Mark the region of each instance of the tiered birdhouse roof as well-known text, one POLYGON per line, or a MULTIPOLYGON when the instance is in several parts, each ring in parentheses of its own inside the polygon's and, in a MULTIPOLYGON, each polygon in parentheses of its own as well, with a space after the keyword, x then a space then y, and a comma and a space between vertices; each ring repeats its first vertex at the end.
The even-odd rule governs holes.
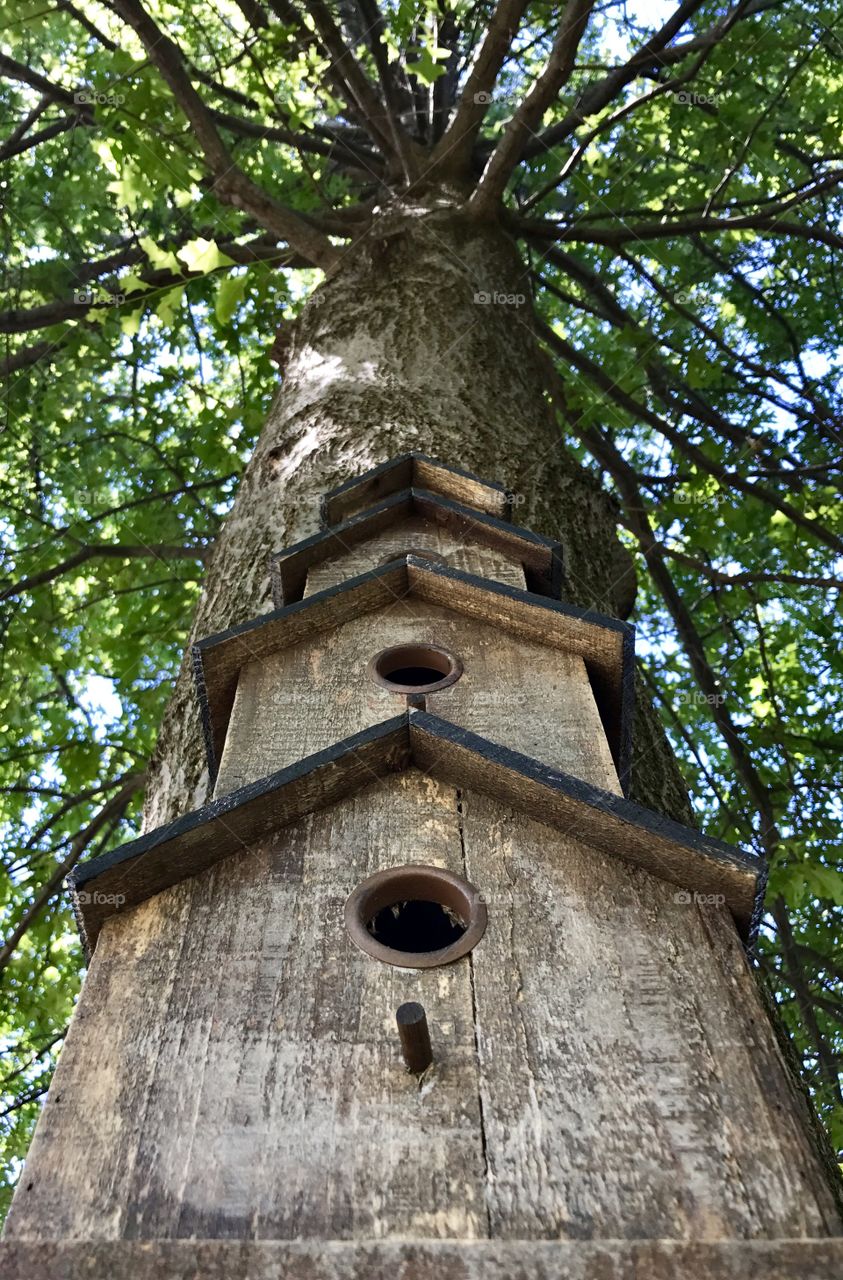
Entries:
POLYGON ((600 851, 625 859, 689 891, 723 896, 745 938, 751 938, 758 918, 765 872, 761 860, 627 800, 633 707, 634 631, 628 624, 554 599, 564 578, 561 546, 511 523, 507 491, 421 455, 409 454, 346 482, 323 500, 324 532, 271 556, 276 610, 201 641, 194 648, 196 684, 215 796, 198 810, 77 867, 69 878, 81 930, 90 949, 106 919, 238 852, 256 841, 397 771, 415 767, 442 781, 488 794, 600 851), (455 673, 414 689, 395 680, 371 679, 379 656, 365 649, 414 639, 420 633, 429 652, 451 660, 455 673), (566 770, 566 738, 577 733, 577 698, 594 698, 604 738, 594 745, 594 769, 588 778, 566 770), (288 714, 300 716, 302 755, 292 760, 273 744, 273 718, 288 714), (239 745, 251 735, 266 744, 244 774, 239 745), (503 690, 490 655, 509 646, 507 685, 503 690), (454 564, 470 548, 483 560, 483 576, 454 564), (443 638, 464 649, 464 662, 440 645, 443 638), (497 698, 498 714, 483 711, 497 698), (328 665, 329 677, 313 678, 328 665))

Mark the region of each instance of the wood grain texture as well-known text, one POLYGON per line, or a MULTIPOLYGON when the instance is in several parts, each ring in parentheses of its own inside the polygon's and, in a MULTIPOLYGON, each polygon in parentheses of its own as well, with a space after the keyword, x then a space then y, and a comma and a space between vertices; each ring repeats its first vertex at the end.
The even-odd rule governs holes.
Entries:
POLYGON ((505 583, 515 588, 526 589, 526 579, 522 564, 489 547, 479 545, 476 540, 467 540, 441 524, 437 524, 417 514, 393 525, 389 529, 310 568, 304 593, 306 597, 333 586, 349 578, 374 569, 390 559, 404 556, 408 550, 430 551, 444 558, 449 565, 463 572, 505 583))
MULTIPOLYGON (((576 837, 588 846, 641 867, 680 888, 689 898, 693 895, 716 896, 731 910, 746 937, 756 920, 759 896, 766 881, 763 861, 742 850, 710 838, 623 799, 585 780, 568 776, 439 719, 415 711, 411 713, 411 757, 416 764, 433 775, 502 800, 552 827, 556 832, 576 837)), ((579 765, 582 773, 588 772, 588 754, 579 765)))
POLYGON ((619 791, 617 776, 582 658, 489 627, 484 621, 472 619, 407 595, 384 608, 347 621, 341 628, 279 651, 241 670, 215 791, 218 797, 395 715, 406 707, 406 698, 376 684, 366 670, 369 659, 386 647, 410 643, 432 643, 453 651, 463 662, 464 674, 453 686, 425 695, 430 712, 568 772, 574 772, 584 762, 588 779, 608 790, 619 791))
POLYGON ((345 621, 377 608, 387 606, 409 594, 407 565, 395 565, 364 575, 305 601, 298 602, 201 641, 193 647, 194 673, 205 735, 208 764, 212 779, 216 777, 240 670, 248 662, 262 661, 278 650, 341 627, 345 621))
MULTIPOLYGON (((469 786, 503 801, 602 852, 644 867, 680 887, 687 898, 716 895, 732 912, 750 942, 763 895, 765 867, 757 858, 642 808, 582 778, 574 778, 429 713, 412 711, 385 721, 213 801, 172 824, 77 866, 69 878, 82 931, 90 949, 105 919, 183 879, 207 869, 288 823, 366 785, 372 777, 385 777, 412 764, 456 787, 469 786)), ((580 773, 599 780, 608 765, 587 740, 575 765, 580 773)), ((579 739, 562 731, 565 747, 569 752, 579 739)), ((525 736, 533 732, 530 720, 522 721, 525 736)))
POLYGON ((342 796, 406 766, 410 756, 405 718, 397 717, 276 772, 257 783, 220 798, 162 828, 96 858, 78 864, 67 879, 73 890, 73 904, 88 954, 92 950, 105 920, 170 886, 206 870, 233 853, 248 851, 251 845, 293 821, 322 808, 342 796))
POLYGON ((417 452, 411 452, 396 457, 349 480, 324 495, 321 508, 322 528, 328 528, 393 493, 412 487, 421 488, 497 517, 508 519, 511 513, 509 496, 502 485, 484 480, 467 472, 417 452))
POLYGON ((481 881, 488 896, 489 920, 483 946, 472 952, 492 1236, 508 1239, 678 1238, 705 1239, 833 1234, 840 1226, 732 925, 722 908, 684 904, 669 884, 528 819, 496 800, 465 791, 461 796, 467 875, 481 881), (718 946, 712 946, 702 914, 718 929, 718 946))
POLYGON ((328 634, 328 644, 352 621, 379 609, 405 614, 414 600, 443 607, 456 615, 484 622, 489 636, 505 634, 584 659, 617 771, 622 783, 628 772, 632 706, 633 632, 626 624, 497 583, 408 557, 406 563, 382 567, 194 646, 198 685, 212 774, 216 776, 237 689, 239 671, 247 664, 263 663, 286 648, 328 634))
MULTIPOLYGON (((7 1226, 9 1240, 123 1241, 118 1274, 149 1259, 133 1242, 150 1239, 157 1276, 233 1274, 319 1276, 594 1276, 747 1275, 758 1253, 729 1254, 723 1240, 822 1237, 841 1227, 726 911, 700 908, 656 875, 723 896, 746 925, 759 869, 753 862, 623 800, 605 726, 621 723, 631 652, 630 630, 510 588, 409 559, 405 565, 372 573, 205 646, 209 695, 222 705, 233 678, 237 689, 217 785, 234 789, 205 811, 148 838, 133 892, 148 899, 106 921, 7 1226), (470 956, 440 970, 399 970, 360 953, 345 932, 341 910, 350 891, 373 871, 424 861, 467 875, 487 900, 489 928, 470 956), (428 710, 393 716, 406 702, 367 680, 365 666, 374 651, 409 640, 444 644, 464 661, 464 677, 425 699, 428 710), (420 1082, 402 1070, 394 1009, 416 999, 428 1010, 435 1064, 420 1082), (251 1252, 215 1251, 205 1240, 251 1242, 251 1252), (687 1240, 718 1242, 708 1254, 676 1251, 687 1240), (292 1250, 260 1249, 262 1241, 296 1241, 292 1250), (182 1251, 154 1255, 164 1240, 182 1242, 182 1251)), ((128 861, 111 854, 86 883, 113 890, 128 861)), ((112 1255, 89 1246, 89 1276, 112 1255)))
POLYGON ((270 559, 274 603, 279 607, 301 598, 307 584, 307 595, 347 578, 361 569, 326 575, 321 571, 326 560, 336 561, 351 553, 363 568, 373 568, 384 561, 384 552, 391 545, 399 552, 415 545, 411 538, 417 529, 427 540, 443 533, 446 549, 454 555, 464 546, 488 549, 492 554, 488 564, 472 570, 523 587, 526 583, 522 566, 529 570, 536 589, 558 599, 562 580, 562 550, 559 543, 425 490, 408 489, 314 536, 274 554, 270 559), (385 539, 383 550, 377 546, 378 539, 385 539))
POLYGON ((731 924, 679 900, 671 886, 493 799, 413 770, 373 784, 109 921, 105 926, 9 1220, 11 1238, 278 1238, 604 1239, 822 1236, 840 1226, 731 924), (425 860, 466 874, 487 900, 487 932, 469 957, 438 971, 397 970, 362 955, 343 931, 341 907, 349 891, 375 869, 425 860), (393 1010, 406 999, 419 999, 428 1011, 437 1066, 421 1088, 400 1070, 393 1010))
POLYGON ((629 786, 634 690, 634 628, 619 620, 544 599, 531 593, 513 591, 502 584, 489 582, 441 568, 434 570, 410 559, 408 563, 408 581, 411 590, 419 592, 428 602, 445 604, 468 616, 483 619, 490 628, 510 633, 584 658, 622 788, 626 795, 629 786))
POLYGON ((311 1241, 288 1243, 240 1243, 205 1241, 53 1244, 0 1243, 0 1280, 109 1280, 130 1276, 132 1280, 289 1280, 489 1280, 800 1280, 830 1280, 843 1272, 843 1240, 722 1241, 711 1243, 682 1243, 673 1241, 541 1242, 366 1242, 311 1241))
POLYGON ((7 1225, 11 1238, 174 1238, 470 1238, 487 1233, 483 1155, 469 967, 464 963, 424 972, 383 965, 359 952, 344 931, 343 900, 362 878, 384 867, 418 860, 462 871, 462 847, 454 792, 414 771, 371 787, 107 923, 101 938, 7 1225), (394 1010, 407 999, 419 999, 427 1009, 436 1065, 420 1084, 402 1068, 394 1010))

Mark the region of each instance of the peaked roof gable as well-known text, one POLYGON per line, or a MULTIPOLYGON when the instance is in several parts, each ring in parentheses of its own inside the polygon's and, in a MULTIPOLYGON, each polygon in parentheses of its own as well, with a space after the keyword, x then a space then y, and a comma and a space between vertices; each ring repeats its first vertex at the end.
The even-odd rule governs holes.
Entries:
POLYGON ((419 488, 411 487, 402 490, 332 527, 275 553, 270 558, 273 598, 277 607, 301 600, 309 568, 327 559, 341 555, 360 543, 374 537, 402 519, 417 515, 500 552, 523 565, 530 576, 531 590, 559 599, 563 579, 562 544, 463 504, 419 488))
POLYGON ((590 847, 642 867, 657 876, 698 894, 721 895, 745 938, 752 939, 759 920, 765 880, 765 864, 754 855, 704 836, 692 829, 425 712, 409 710, 216 800, 134 841, 78 865, 68 878, 85 947, 91 949, 106 918, 206 869, 252 843, 392 773, 415 766, 439 780, 490 795, 590 847))
POLYGON ((543 645, 580 655, 585 663, 622 789, 628 790, 634 691, 634 629, 622 621, 409 555, 199 642, 193 646, 194 673, 198 692, 210 775, 216 778, 241 668, 298 642, 336 628, 352 618, 394 604, 397 598, 415 597, 543 645))
POLYGON ((352 478, 323 495, 320 508, 322 528, 328 528, 393 493, 411 488, 422 488, 506 521, 511 515, 512 495, 500 484, 483 480, 473 474, 437 460, 419 452, 410 451, 352 478))

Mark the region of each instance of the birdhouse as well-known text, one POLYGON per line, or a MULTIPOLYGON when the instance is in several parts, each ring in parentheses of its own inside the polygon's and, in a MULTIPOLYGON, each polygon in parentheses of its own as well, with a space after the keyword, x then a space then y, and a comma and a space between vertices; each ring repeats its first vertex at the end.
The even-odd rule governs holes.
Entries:
POLYGON ((597 1243, 617 1254, 620 1277, 638 1247, 828 1235, 835 1215, 826 1179, 742 953, 758 922, 764 874, 758 859, 631 802, 633 629, 624 622, 562 603, 563 548, 513 523, 512 501, 502 488, 414 453, 360 476, 325 496, 322 533, 271 557, 276 609, 195 645, 195 675, 214 796, 200 809, 78 867, 70 880, 91 967, 10 1217, 9 1238, 100 1241, 113 1264, 178 1256, 222 1277, 230 1241, 250 1242, 251 1275, 369 1275, 428 1274, 581 1275, 597 1243))

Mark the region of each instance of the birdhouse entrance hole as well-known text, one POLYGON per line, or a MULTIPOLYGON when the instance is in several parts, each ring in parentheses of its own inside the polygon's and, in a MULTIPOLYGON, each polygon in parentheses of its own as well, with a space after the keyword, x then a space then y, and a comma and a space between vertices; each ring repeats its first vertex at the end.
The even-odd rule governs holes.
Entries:
POLYGON ((354 943, 370 956, 400 967, 429 968, 448 963, 468 953, 482 936, 487 922, 486 908, 477 890, 464 879, 440 868, 412 865, 380 872, 370 877, 355 889, 347 901, 345 911, 346 926, 354 943))
POLYGON ((429 644, 410 644, 390 647, 379 652, 369 663, 368 671, 374 681, 392 692, 416 694, 442 689, 456 682, 462 674, 463 668, 459 658, 444 648, 429 644))
POLYGON ((396 903, 381 909, 367 924, 368 933, 385 946, 401 951, 418 953, 444 949, 461 938, 465 932, 465 922, 448 908, 437 902, 416 899, 396 903))

